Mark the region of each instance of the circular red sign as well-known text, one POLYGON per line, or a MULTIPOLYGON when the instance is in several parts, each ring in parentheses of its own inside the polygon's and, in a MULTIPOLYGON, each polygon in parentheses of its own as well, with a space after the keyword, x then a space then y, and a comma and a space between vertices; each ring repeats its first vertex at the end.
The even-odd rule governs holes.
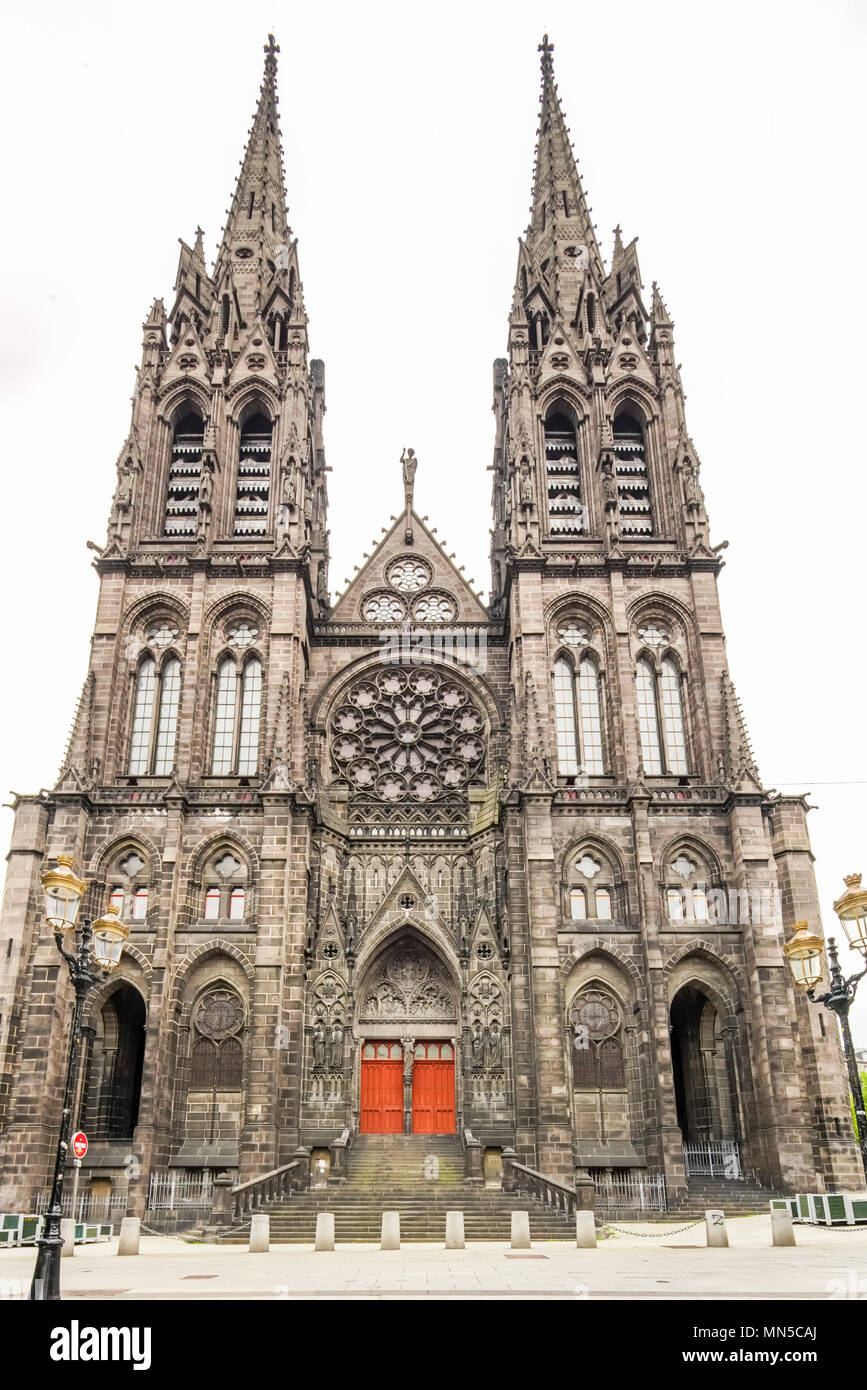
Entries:
POLYGON ((88 1148, 88 1141, 86 1135, 81 1131, 77 1131, 72 1138, 72 1147, 75 1157, 80 1159, 84 1157, 88 1148))

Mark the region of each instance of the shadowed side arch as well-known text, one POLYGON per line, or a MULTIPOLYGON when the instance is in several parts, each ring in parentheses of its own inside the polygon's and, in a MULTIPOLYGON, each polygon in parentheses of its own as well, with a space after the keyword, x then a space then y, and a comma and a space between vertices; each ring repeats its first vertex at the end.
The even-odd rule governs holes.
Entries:
POLYGON ((431 950, 447 970, 452 984, 456 991, 456 1006, 460 997, 461 983, 460 963, 456 953, 442 930, 409 917, 402 922, 383 923, 367 936, 357 956, 355 995, 360 1000, 364 985, 375 967, 390 948, 401 940, 416 940, 431 950))

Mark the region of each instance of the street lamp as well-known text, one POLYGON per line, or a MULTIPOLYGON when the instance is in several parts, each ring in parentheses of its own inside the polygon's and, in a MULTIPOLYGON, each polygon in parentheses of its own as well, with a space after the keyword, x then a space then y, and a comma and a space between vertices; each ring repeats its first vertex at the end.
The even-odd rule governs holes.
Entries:
MULTIPOLYGON (((840 966, 834 937, 828 938, 829 991, 816 997, 815 990, 822 978, 822 939, 809 931, 807 922, 795 923, 793 936, 783 946, 797 984, 811 1002, 825 1007, 837 1015, 840 1025, 851 1093, 856 1117, 859 1143, 865 1175, 867 1180, 867 1120, 862 1087, 849 1022, 849 1013, 859 982, 867 972, 867 968, 845 979, 840 966)), ((834 903, 834 909, 840 919, 850 945, 867 957, 867 892, 860 890, 861 875, 851 875, 845 878, 847 892, 834 903)))
POLYGON ((74 874, 71 856, 57 855, 57 869, 49 869, 42 876, 45 899, 45 919, 54 931, 56 945, 68 968, 75 996, 61 1123, 49 1209, 46 1215, 44 1234, 38 1242, 38 1252, 30 1296, 31 1300, 55 1301, 60 1299, 60 1261, 63 1242, 61 1232, 63 1182, 71 1135, 73 1101, 76 1092, 81 1049, 80 1045, 85 1001, 91 990, 119 964, 124 943, 130 928, 120 920, 118 907, 112 903, 94 924, 84 919, 79 928, 77 950, 74 945, 78 912, 87 884, 74 874), (72 938, 73 952, 64 949, 64 937, 72 938))

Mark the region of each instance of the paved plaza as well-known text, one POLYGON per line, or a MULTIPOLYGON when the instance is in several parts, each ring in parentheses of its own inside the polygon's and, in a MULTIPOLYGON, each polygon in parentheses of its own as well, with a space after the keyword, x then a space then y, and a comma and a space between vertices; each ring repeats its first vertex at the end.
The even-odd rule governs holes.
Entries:
MULTIPOLYGON (((479 1242, 459 1252, 428 1243, 406 1244, 398 1251, 382 1251, 373 1244, 338 1244, 335 1251, 314 1253, 312 1245, 274 1245, 268 1254, 250 1254, 245 1247, 186 1243, 178 1238, 143 1236, 139 1256, 116 1257, 117 1241, 77 1248, 75 1257, 62 1260, 62 1286, 65 1299, 126 1300, 340 1298, 477 1298, 802 1299, 817 1300, 867 1298, 867 1228, 838 1229, 796 1227, 797 1248, 772 1248, 769 1216, 729 1220, 729 1249, 707 1249, 704 1223, 690 1227, 624 1223, 613 1237, 597 1243, 597 1250, 580 1250, 568 1242, 536 1242, 530 1251, 513 1251, 505 1243, 479 1242)), ((0 1252, 0 1290, 6 1298, 26 1297, 34 1262, 33 1248, 0 1252)))

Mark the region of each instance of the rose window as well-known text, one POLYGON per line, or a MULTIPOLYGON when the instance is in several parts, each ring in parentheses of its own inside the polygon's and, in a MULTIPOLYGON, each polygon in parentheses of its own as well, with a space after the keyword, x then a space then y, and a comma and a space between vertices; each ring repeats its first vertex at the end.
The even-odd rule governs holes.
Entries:
POLYGON ((569 621, 560 625, 557 630, 560 641, 569 646, 580 646, 587 645, 590 639, 587 628, 574 621, 569 621))
POLYGON ((652 624, 638 629, 638 634, 641 641, 649 646, 660 646, 669 644, 671 640, 670 632, 663 627, 655 624, 652 624))
POLYGON ((426 586, 430 579, 430 571, 428 566, 419 561, 410 558, 395 562, 389 569, 387 573, 387 578, 392 587, 403 593, 412 594, 418 592, 426 586))
POLYGON ((610 1036, 617 1031, 620 1023, 620 1012, 614 999, 606 993, 596 990, 589 990, 575 1001, 571 1012, 572 1026, 582 1026, 587 1029, 589 1039, 595 1042, 610 1036))
POLYGON ((452 622, 456 615, 456 607, 451 599, 443 595, 427 595, 417 602, 413 610, 413 617, 419 622, 432 624, 452 622))
POLYGON ((373 596, 365 601, 362 611, 364 619, 368 622, 380 624, 385 623, 391 624, 400 622, 404 615, 404 609, 400 601, 385 594, 380 594, 373 596))
POLYGON ((147 640, 152 646, 161 647, 169 645, 178 639, 179 627, 164 621, 151 627, 147 633, 147 640))
POLYGON ((465 690, 440 673, 386 669, 355 684, 335 711, 330 722, 330 749, 336 773, 347 781, 355 795, 382 804, 426 805, 442 800, 454 802, 470 784, 483 776, 486 750, 484 718, 465 690))
POLYGON ((259 637, 259 628, 248 621, 240 621, 232 624, 227 630, 227 642, 230 647, 241 649, 248 647, 259 637))

